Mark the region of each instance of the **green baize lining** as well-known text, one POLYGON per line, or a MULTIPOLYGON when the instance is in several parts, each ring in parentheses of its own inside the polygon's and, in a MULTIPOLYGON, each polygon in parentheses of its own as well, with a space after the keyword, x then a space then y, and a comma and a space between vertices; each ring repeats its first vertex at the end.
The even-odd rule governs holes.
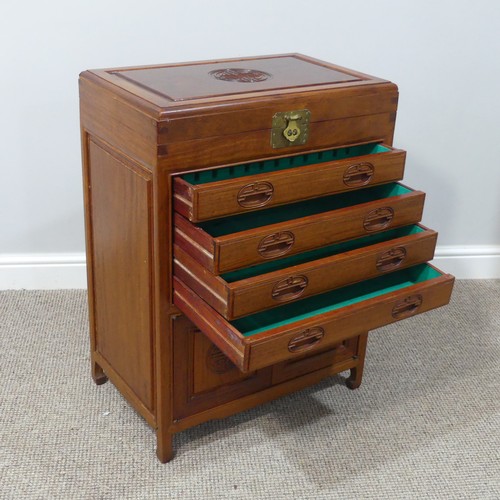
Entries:
POLYGON ((309 318, 313 316, 332 311, 398 290, 441 276, 438 271, 426 264, 422 264, 417 266, 331 291, 326 293, 314 296, 269 310, 247 316, 230 323, 245 336, 250 336, 268 330, 309 318))
POLYGON ((266 262, 250 267, 235 271, 222 274, 221 278, 230 283, 298 265, 308 262, 324 258, 376 244, 394 239, 419 233, 425 230, 417 225, 411 225, 383 232, 373 234, 345 242, 335 244, 276 260, 266 262))
POLYGON ((364 203, 406 194, 412 191, 396 182, 383 185, 328 196, 270 208, 263 210, 235 215, 212 220, 198 224, 203 230, 213 237, 217 237, 246 230, 300 218, 364 203))
POLYGON ((281 170, 322 163, 360 156, 383 153, 391 150, 379 144, 375 143, 340 148, 319 152, 255 162, 185 174, 181 176, 185 181, 193 185, 197 185, 242 177, 281 170))

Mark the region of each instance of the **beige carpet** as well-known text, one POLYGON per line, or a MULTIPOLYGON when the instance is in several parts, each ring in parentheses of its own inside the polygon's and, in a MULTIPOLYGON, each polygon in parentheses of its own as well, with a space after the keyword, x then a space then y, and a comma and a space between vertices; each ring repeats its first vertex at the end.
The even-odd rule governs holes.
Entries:
POLYGON ((350 392, 336 376, 317 386, 225 420, 211 422, 177 435, 175 442, 177 456, 169 465, 156 462, 154 433, 109 383, 97 388, 90 380, 84 291, 26 292, 0 292, 0 499, 137 499, 158 498, 193 499, 459 499, 500 499, 500 281, 458 281, 451 306, 373 332, 369 341, 364 382, 359 390, 350 392))

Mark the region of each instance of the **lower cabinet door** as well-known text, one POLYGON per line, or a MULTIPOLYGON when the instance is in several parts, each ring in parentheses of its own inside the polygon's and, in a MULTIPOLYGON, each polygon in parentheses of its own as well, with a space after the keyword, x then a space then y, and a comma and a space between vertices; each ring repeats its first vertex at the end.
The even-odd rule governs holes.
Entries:
POLYGON ((174 418, 182 418, 217 406, 264 389, 270 386, 272 381, 272 367, 266 368, 251 372, 243 373, 187 318, 182 315, 172 319, 174 339, 174 418))

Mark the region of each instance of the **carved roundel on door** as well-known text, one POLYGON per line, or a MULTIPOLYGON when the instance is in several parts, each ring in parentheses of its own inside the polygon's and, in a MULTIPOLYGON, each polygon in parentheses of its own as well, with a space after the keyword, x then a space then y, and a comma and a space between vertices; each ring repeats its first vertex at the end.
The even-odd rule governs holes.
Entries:
POLYGON ((232 82, 247 83, 252 83, 261 82, 269 79, 272 75, 268 73, 258 70, 253 69, 237 68, 227 68, 211 71, 209 74, 213 77, 219 80, 232 82))
POLYGON ((225 356, 223 352, 218 349, 215 345, 211 345, 207 352, 206 362, 209 369, 213 372, 217 374, 222 374, 230 371, 235 368, 234 364, 225 356))

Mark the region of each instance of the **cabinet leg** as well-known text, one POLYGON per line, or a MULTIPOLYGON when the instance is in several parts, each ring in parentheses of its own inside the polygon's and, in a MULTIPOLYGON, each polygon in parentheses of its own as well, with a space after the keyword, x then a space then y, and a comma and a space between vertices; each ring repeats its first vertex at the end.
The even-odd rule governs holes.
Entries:
POLYGON ((91 371, 92 377, 96 385, 101 385, 108 381, 108 377, 105 374, 100 365, 98 365, 93 359, 91 362, 91 371))
POLYGON ((160 462, 163 463, 169 462, 174 456, 173 445, 173 434, 167 433, 163 433, 158 428, 157 433, 157 451, 156 449, 157 456, 160 462))
POLYGON ((350 370, 350 375, 346 381, 346 386, 352 390, 357 389, 361 385, 363 373, 365 358, 368 335, 368 332, 359 335, 358 342, 357 353, 358 361, 357 365, 350 370))

